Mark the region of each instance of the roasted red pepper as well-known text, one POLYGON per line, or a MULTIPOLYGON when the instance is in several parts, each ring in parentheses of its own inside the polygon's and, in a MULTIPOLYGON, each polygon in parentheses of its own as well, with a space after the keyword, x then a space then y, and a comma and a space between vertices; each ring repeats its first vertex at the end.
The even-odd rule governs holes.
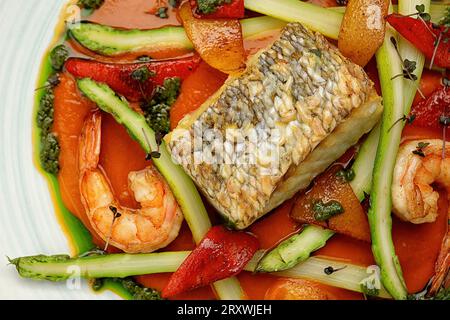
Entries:
POLYGON ((198 0, 190 0, 191 8, 192 6, 193 13, 196 18, 217 19, 222 19, 220 18, 229 19, 239 19, 244 18, 245 10, 244 4, 244 0, 231 0, 231 3, 226 3, 218 6, 216 10, 212 13, 204 14, 198 11, 198 0))
POLYGON ((78 78, 88 77, 96 81, 103 82, 107 84, 116 92, 124 96, 131 101, 138 101, 152 96, 155 86, 163 85, 165 79, 175 77, 179 77, 182 81, 193 72, 199 64, 201 60, 198 55, 188 57, 174 60, 153 61, 142 63, 129 63, 125 64, 111 63, 104 63, 92 60, 77 58, 69 58, 65 64, 66 70, 74 76, 78 78), (132 77, 133 72, 145 66, 152 75, 142 82, 132 77))
POLYGON ((191 253, 171 277, 167 285, 162 292, 162 296, 165 298, 173 297, 183 292, 207 285, 219 280, 233 276, 241 272, 259 248, 259 242, 255 237, 247 233, 230 231, 222 226, 214 226, 206 235, 195 250, 191 253))
POLYGON ((440 122, 440 116, 450 116, 450 88, 442 86, 442 87, 435 90, 428 98, 423 100, 417 104, 412 107, 411 114, 415 116, 413 121, 413 125, 423 127, 434 129, 442 128, 442 124, 440 122))
POLYGON ((433 60, 433 64, 445 68, 450 68, 450 40, 445 40, 450 38, 450 31, 443 26, 438 26, 423 20, 397 14, 390 14, 387 18, 387 20, 391 26, 395 28, 400 34, 422 52, 428 60, 433 60))

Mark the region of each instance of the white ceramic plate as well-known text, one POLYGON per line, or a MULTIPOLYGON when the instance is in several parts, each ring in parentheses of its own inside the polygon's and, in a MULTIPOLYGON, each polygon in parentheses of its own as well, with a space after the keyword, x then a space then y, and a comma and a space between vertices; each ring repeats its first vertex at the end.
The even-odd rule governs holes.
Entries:
POLYGON ((54 28, 65 0, 0 0, 0 156, 0 299, 97 299, 118 298, 113 293, 107 292, 100 295, 94 294, 84 281, 80 288, 72 289, 64 283, 55 283, 20 279, 14 267, 8 265, 6 256, 13 257, 28 255, 70 253, 68 242, 63 233, 57 219, 46 181, 40 174, 33 163, 32 152, 32 134, 34 90, 42 57, 53 36, 54 28))

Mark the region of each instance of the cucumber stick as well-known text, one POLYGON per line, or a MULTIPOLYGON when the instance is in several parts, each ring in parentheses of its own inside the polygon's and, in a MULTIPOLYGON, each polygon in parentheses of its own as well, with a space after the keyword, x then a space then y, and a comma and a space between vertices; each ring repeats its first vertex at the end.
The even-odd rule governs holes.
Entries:
MULTIPOLYGON (((170 154, 164 142, 158 147, 155 138, 155 134, 146 122, 145 118, 140 114, 131 109, 127 101, 123 98, 118 97, 106 84, 98 83, 90 79, 85 78, 78 81, 78 87, 88 98, 97 104, 99 108, 113 116, 117 122, 125 126, 132 138, 136 140, 147 153, 158 150, 161 157, 152 161, 165 178, 178 202, 195 240, 198 244, 211 227, 211 223, 206 210, 198 192, 194 184, 181 167, 173 162, 170 154)), ((215 286, 217 293, 221 299, 240 299, 245 295, 236 279, 225 279, 215 286)))
POLYGON ((372 243, 372 249, 376 263, 381 269, 381 277, 383 285, 395 299, 405 299, 407 295, 406 286, 403 278, 400 264, 396 255, 392 239, 392 220, 391 216, 392 202, 391 193, 392 177, 401 136, 403 126, 399 123, 394 125, 396 121, 404 116, 405 103, 403 95, 404 82, 402 77, 392 78, 403 73, 402 65, 392 39, 398 42, 396 31, 387 25, 384 43, 376 52, 376 57, 383 97, 384 110, 381 123, 380 138, 377 150, 373 173, 373 180, 371 194, 371 205, 368 212, 372 243))
POLYGON ((311 225, 307 225, 301 232, 290 237, 281 243, 275 248, 269 252, 260 260, 256 269, 257 272, 273 272, 285 270, 293 267, 299 263, 309 258, 311 253, 323 247, 326 243, 326 242, 334 233, 333 231, 317 226, 311 225))
MULTIPOLYGON (((156 29, 145 30, 133 29, 129 30, 116 28, 99 24, 83 22, 69 25, 69 34, 82 45, 92 51, 107 56, 112 56, 135 52, 142 52, 146 50, 157 50, 174 48, 178 49, 193 50, 193 46, 186 34, 184 28, 176 26, 169 26, 156 29)), ((286 22, 270 17, 255 17, 241 20, 243 36, 245 38, 251 37, 267 31, 279 29, 286 25, 286 22)))
MULTIPOLYGON (((181 251, 177 252, 166 252, 143 254, 111 254, 90 256, 70 259, 67 255, 45 256, 44 255, 25 257, 10 260, 22 277, 38 280, 63 281, 73 277, 80 277, 89 279, 102 278, 121 278, 140 275, 159 273, 167 273, 176 271, 180 265, 190 253, 190 251, 181 251)), ((312 257, 286 271, 275 273, 273 275, 307 279, 334 286, 358 292, 364 291, 362 285, 366 280, 370 280, 371 272, 362 266, 350 264, 324 257, 312 257), (344 268, 329 275, 325 274, 324 269, 331 266, 335 269, 344 268)), ((265 254, 259 250, 245 268, 246 271, 254 272, 260 257, 265 254)), ((374 295, 388 299, 389 295, 383 287, 374 295)), ((235 278, 230 282, 237 285, 235 278)), ((232 287, 230 293, 236 293, 232 287)), ((226 295, 225 297, 234 298, 235 297, 226 295)), ((216 282, 222 284, 224 280, 216 282)), ((229 285, 224 284, 229 290, 229 285)))
POLYGON ((338 37, 343 16, 342 13, 331 10, 312 4, 296 0, 245 0, 244 3, 246 9, 250 10, 289 22, 300 22, 313 30, 319 32, 328 37, 334 39, 338 39, 338 37))

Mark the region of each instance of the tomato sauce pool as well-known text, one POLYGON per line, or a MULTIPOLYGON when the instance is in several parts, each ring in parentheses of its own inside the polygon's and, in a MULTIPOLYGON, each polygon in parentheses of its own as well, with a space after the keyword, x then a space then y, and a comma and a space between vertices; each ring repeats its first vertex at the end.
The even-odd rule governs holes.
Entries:
MULTIPOLYGON (((64 203, 89 229, 89 224, 80 201, 77 163, 74 156, 78 149, 78 137, 85 117, 95 106, 80 95, 71 76, 64 74, 61 79, 61 83, 55 91, 55 111, 54 130, 60 138, 62 151, 60 157, 61 170, 58 178, 64 203)), ((130 171, 143 169, 148 163, 145 159, 145 155, 137 143, 131 139, 124 128, 115 122, 111 116, 105 114, 102 126, 102 148, 100 164, 107 174, 117 196, 123 205, 134 208, 138 206, 129 189, 127 177, 130 171)), ((238 277, 249 299, 293 299, 306 296, 312 299, 360 299, 364 297, 360 294, 307 281, 284 279, 269 275, 242 272, 238 277), (295 287, 309 288, 306 292, 296 293, 295 287)), ((168 19, 161 19, 149 13, 154 2, 145 0, 106 0, 104 5, 87 19, 102 24, 128 28, 157 28, 163 25, 179 25, 175 12, 170 10, 168 19)), ((226 76, 203 63, 194 74, 183 83, 180 98, 173 107, 172 128, 180 120, 181 116, 197 107, 225 82, 226 76)), ((293 203, 292 199, 284 204, 274 212, 251 226, 248 230, 258 237, 264 250, 270 248, 300 228, 288 216, 293 203)), ((408 266, 404 272, 408 286, 418 290, 424 280, 414 281, 413 270, 407 270, 418 265, 412 260, 412 248, 419 251, 426 247, 417 243, 408 245, 408 236, 415 238, 420 230, 426 236, 434 237, 432 232, 437 231, 435 238, 442 234, 443 228, 408 228, 396 221, 393 228, 400 230, 402 235, 396 238, 401 262, 408 266)), ((350 262, 363 265, 374 264, 369 244, 342 236, 335 236, 318 254, 344 259, 350 262)), ((165 251, 192 250, 195 245, 188 227, 184 223, 178 238, 165 249, 165 251)), ((135 277, 139 282, 146 286, 161 290, 168 281, 170 274, 155 274, 135 277)), ((244 42, 247 53, 251 54, 270 43, 276 33, 244 42)), ((205 287, 178 296, 177 299, 216 299, 211 287, 205 287)), ((430 263, 420 259, 426 266, 421 272, 428 276, 432 272, 430 263)), ((174 52, 159 52, 157 58, 172 57, 174 52)), ((80 55, 89 54, 76 46, 72 46, 80 55)), ((213 221, 218 219, 213 209, 209 210, 213 221)), ((99 245, 103 244, 94 234, 95 242, 99 245)), ((427 259, 433 259, 428 253, 427 259)))

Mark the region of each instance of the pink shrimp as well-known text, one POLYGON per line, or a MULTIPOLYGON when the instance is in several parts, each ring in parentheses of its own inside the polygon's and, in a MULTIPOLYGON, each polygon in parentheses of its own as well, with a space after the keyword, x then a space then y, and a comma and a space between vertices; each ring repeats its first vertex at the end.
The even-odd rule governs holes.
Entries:
POLYGON ((132 209, 121 206, 104 171, 99 166, 99 160, 101 145, 101 113, 97 111, 89 115, 85 122, 79 142, 80 191, 83 203, 89 220, 93 228, 104 241, 126 252, 131 253, 151 252, 166 246, 176 238, 179 232, 183 218, 181 211, 169 187, 163 178, 154 167, 149 166, 140 171, 129 173, 128 179, 130 188, 133 192, 136 200, 142 205, 139 209, 132 209))

